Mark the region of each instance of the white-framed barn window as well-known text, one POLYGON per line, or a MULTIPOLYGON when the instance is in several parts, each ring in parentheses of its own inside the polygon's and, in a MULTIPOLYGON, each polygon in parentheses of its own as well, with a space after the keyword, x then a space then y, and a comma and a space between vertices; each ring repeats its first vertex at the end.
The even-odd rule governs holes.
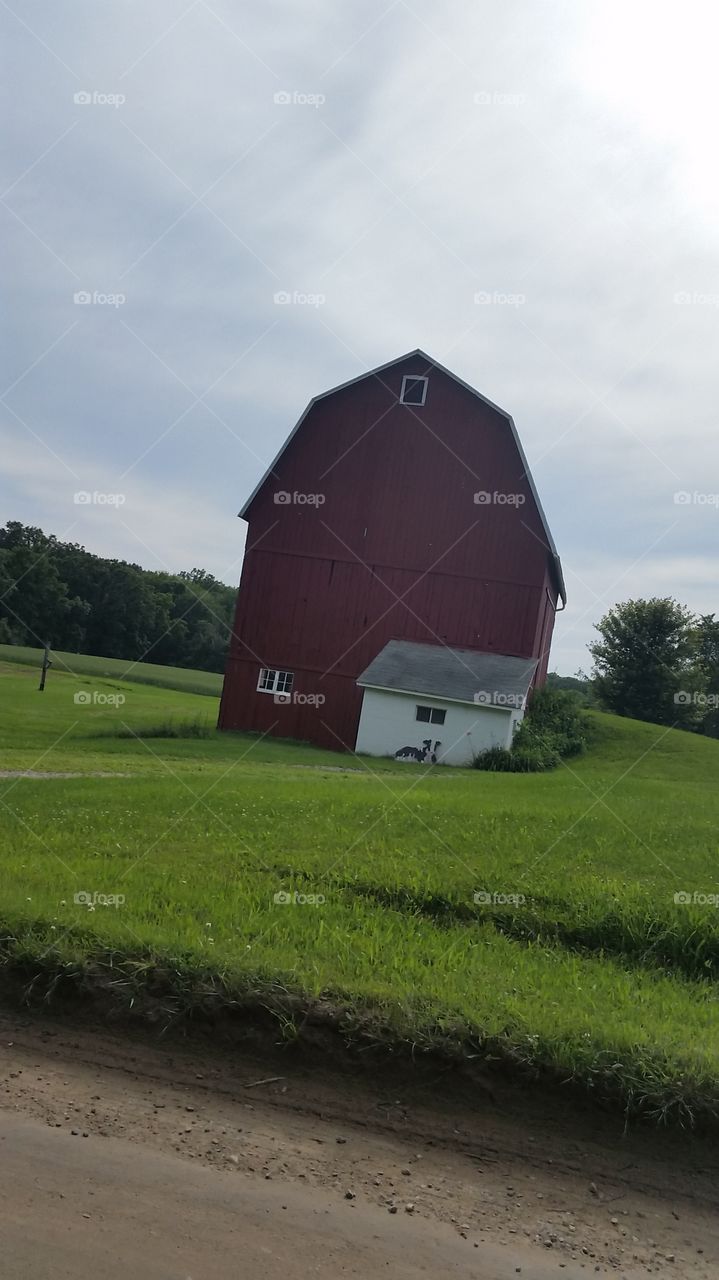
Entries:
POLYGON ((416 705, 416 721, 441 725, 445 723, 446 713, 445 709, 436 708, 420 705, 416 705))
POLYGON ((294 677, 294 672, 277 669, 269 669, 261 668, 257 686, 257 691, 273 694, 291 694, 294 677))
POLYGON ((428 378, 414 375, 403 376, 400 398, 400 403, 418 407, 424 406, 427 392, 428 378))

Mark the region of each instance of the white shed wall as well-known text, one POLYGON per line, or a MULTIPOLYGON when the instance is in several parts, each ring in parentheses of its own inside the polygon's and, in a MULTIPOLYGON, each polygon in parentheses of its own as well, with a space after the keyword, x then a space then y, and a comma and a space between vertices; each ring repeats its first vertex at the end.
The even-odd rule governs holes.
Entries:
POLYGON ((457 766, 471 764, 473 757, 491 746, 510 747, 515 726, 524 717, 521 711, 470 704, 448 702, 424 695, 365 689, 355 750, 362 755, 393 756, 396 751, 407 745, 421 748, 424 739, 440 740, 441 745, 437 753, 438 762, 457 766), (441 725, 416 721, 416 705, 441 708, 446 710, 445 723, 441 725))

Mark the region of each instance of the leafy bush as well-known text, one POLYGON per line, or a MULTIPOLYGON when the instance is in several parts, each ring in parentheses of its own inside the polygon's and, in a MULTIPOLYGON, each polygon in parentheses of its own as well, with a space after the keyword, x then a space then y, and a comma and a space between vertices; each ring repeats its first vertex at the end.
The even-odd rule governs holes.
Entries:
POLYGON ((586 748, 589 735, 589 721, 576 695, 571 692, 543 687, 533 693, 528 711, 515 736, 512 750, 537 747, 541 750, 554 752, 561 758, 574 756, 582 753, 586 748))
POLYGON ((477 756, 474 761, 474 767, 484 771, 499 772, 542 772, 556 767, 562 759, 580 754, 586 749, 589 733, 589 722, 576 693, 545 687, 534 692, 527 714, 517 730, 510 749, 493 747, 477 756))
POLYGON ((495 746, 487 749, 473 758, 473 766, 487 772, 513 772, 513 767, 511 753, 507 748, 495 746))
POLYGON ((532 747, 517 750, 498 747, 493 747, 488 749, 475 758, 474 766, 484 771, 495 772, 539 772, 551 767, 560 761, 558 756, 549 763, 549 754, 532 747))

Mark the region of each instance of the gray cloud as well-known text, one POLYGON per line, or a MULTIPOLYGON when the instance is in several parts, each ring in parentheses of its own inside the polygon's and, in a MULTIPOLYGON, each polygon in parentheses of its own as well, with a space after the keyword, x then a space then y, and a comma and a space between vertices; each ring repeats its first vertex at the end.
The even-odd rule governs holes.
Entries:
POLYGON ((244 532, 234 515, 312 394, 420 345, 514 415, 565 565, 571 602, 557 626, 553 662, 562 671, 586 664, 591 625, 615 600, 641 594, 674 594, 696 609, 712 611, 718 508, 692 496, 719 488, 714 346, 719 318, 719 278, 714 191, 696 155, 711 102, 680 70, 710 42, 702 6, 678 36, 661 6, 653 6, 650 50, 627 75, 641 32, 614 4, 489 5, 370 4, 347 11, 322 2, 241 11, 227 1, 184 5, 80 4, 62 12, 45 3, 4 15, 15 82, 10 94, 15 138, 5 157, 3 228, 10 246, 11 322, 7 325, 3 454, 3 505, 7 515, 41 524, 99 551, 176 569, 198 563, 235 582, 244 532), (123 511, 78 510, 71 500, 76 488, 127 491, 123 511), (80 290, 125 296, 121 305, 74 303, 80 290), (322 304, 275 304, 278 290, 324 296, 322 304), (78 92, 125 96, 121 104, 73 101, 78 92), (521 303, 475 303, 475 294, 522 295, 521 303))

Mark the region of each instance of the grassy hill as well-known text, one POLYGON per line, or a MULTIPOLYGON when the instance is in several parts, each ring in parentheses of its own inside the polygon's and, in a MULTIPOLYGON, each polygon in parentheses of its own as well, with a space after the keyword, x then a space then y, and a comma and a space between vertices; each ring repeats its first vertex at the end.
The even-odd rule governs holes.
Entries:
MULTIPOLYGON (((52 671, 63 671, 86 677, 110 678, 114 680, 128 680, 137 684, 151 684, 159 687, 219 697, 222 689, 222 676, 216 673, 137 662, 63 652, 53 650, 51 655, 53 663, 52 671)), ((0 644, 0 662, 20 664, 24 666, 41 667, 43 658, 43 650, 39 648, 0 644)))
POLYGON ((108 1002, 162 1007, 165 1016, 199 1005, 216 1008, 238 1000, 274 1010, 282 1035, 300 1036, 303 1014, 311 1007, 347 1037, 489 1059, 499 1069, 572 1084, 634 1112, 675 1120, 719 1115, 719 1023, 715 982, 719 957, 717 858, 719 742, 595 713, 592 750, 548 775, 517 775, 399 766, 241 734, 164 738, 155 734, 168 721, 191 735, 199 717, 213 724, 217 707, 207 696, 114 680, 92 682, 54 669, 45 694, 38 694, 33 668, 0 665, 0 769, 68 770, 83 776, 51 779, 0 778, 0 954, 8 975, 25 974, 37 994, 63 983, 104 988, 108 1002), (124 693, 125 703, 74 703, 78 690, 124 693))

